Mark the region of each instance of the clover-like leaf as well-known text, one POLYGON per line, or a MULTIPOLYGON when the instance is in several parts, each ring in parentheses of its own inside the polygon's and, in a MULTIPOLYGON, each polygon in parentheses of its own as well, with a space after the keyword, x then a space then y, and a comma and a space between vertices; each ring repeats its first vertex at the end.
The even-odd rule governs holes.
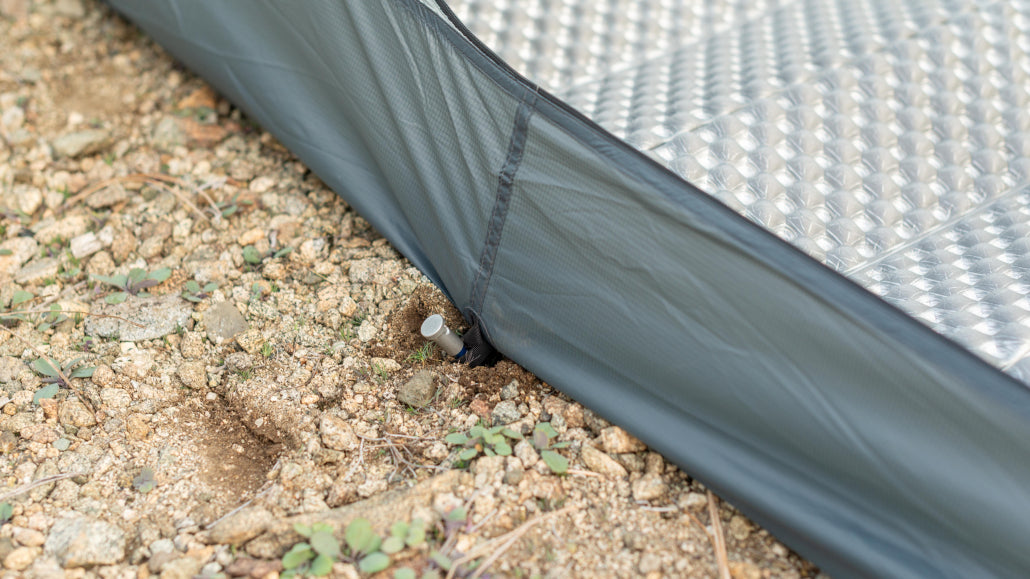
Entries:
POLYGON ((545 449, 540 452, 541 458, 554 474, 565 474, 568 469, 568 460, 557 452, 545 449))
POLYGON ((34 393, 32 400, 33 404, 39 404, 40 400, 53 398, 59 392, 59 385, 56 383, 52 383, 41 388, 34 393))
POLYGON ((152 272, 147 276, 150 280, 154 280, 159 283, 164 281, 168 279, 171 275, 172 269, 167 267, 163 267, 156 270, 152 272))
POLYGON ((263 258, 256 248, 251 245, 247 245, 249 246, 244 247, 242 253, 244 260, 248 263, 253 265, 260 264, 263 258))
POLYGON ((13 507, 9 502, 0 503, 0 524, 5 523, 11 519, 13 515, 13 507))
POLYGON ((313 530, 311 526, 300 523, 294 523, 293 527, 296 532, 301 535, 307 538, 311 536, 313 530))
POLYGON ((493 448, 497 455, 502 456, 510 456, 512 453, 512 449, 510 445, 503 440, 494 445, 493 448))
POLYGON ((11 306, 12 308, 32 299, 35 297, 32 293, 25 290, 16 290, 12 296, 11 301, 11 306))
POLYGON ((128 296, 127 292, 115 292, 105 297, 105 302, 109 304, 116 304, 124 302, 128 296))
POLYGON ((447 443, 454 445, 465 445, 469 440, 469 438, 463 434, 455 432, 447 435, 444 439, 447 443))
POLYGON ((474 459, 478 455, 479 451, 474 448, 467 448, 458 454, 458 459, 462 461, 468 461, 474 459))
POLYGON ((39 358, 32 362, 33 369, 38 373, 44 376, 51 377, 56 377, 60 374, 47 358, 39 358))
POLYGON ((357 518, 350 523, 345 531, 345 541, 352 554, 361 553, 368 553, 374 550, 378 542, 378 538, 374 532, 370 523, 367 519, 361 518, 357 518))
POLYGON ((402 537, 392 536, 383 540, 380 549, 383 553, 392 554, 399 552, 405 547, 405 543, 402 537))
POLYGON ((412 521, 405 539, 406 544, 410 547, 415 547, 425 542, 425 523, 421 518, 417 518, 412 521))
POLYGON ((314 558, 309 568, 308 573, 315 576, 324 576, 329 574, 332 569, 333 559, 322 554, 320 554, 314 558))
POLYGON ((502 429, 501 433, 505 436, 514 439, 521 440, 525 437, 521 433, 506 427, 502 429))
POLYGON ((282 559, 282 564, 285 569, 294 569, 314 558, 315 554, 308 543, 302 542, 294 545, 289 552, 284 555, 282 559))
POLYGON ((82 366, 75 369, 69 374, 69 378, 87 378, 91 377, 94 373, 96 368, 91 366, 89 367, 82 366))
POLYGON ((314 530, 310 537, 309 542, 313 550, 319 554, 335 559, 340 557, 340 545, 331 532, 320 529, 314 530))
POLYGON ((417 576, 415 571, 413 569, 406 567, 402 567, 395 570, 393 575, 394 579, 416 579, 417 576))
POLYGON ((361 559, 358 564, 359 570, 365 573, 376 573, 384 570, 389 567, 390 561, 389 556, 381 552, 374 552, 361 559))

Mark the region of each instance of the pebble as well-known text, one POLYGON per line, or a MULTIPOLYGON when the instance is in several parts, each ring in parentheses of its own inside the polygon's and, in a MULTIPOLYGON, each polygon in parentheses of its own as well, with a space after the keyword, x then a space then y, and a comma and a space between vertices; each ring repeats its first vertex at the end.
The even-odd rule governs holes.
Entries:
POLYGON ((87 317, 85 328, 86 334, 110 338, 117 336, 121 341, 135 342, 156 339, 175 332, 178 328, 183 327, 189 322, 193 306, 175 294, 167 294, 162 296, 145 298, 130 296, 124 303, 102 306, 97 312, 107 315, 119 316, 119 318, 92 316, 87 317))
POLYGON ((208 338, 216 344, 229 340, 248 329, 248 324, 234 305, 228 302, 219 302, 204 313, 204 320, 208 338))
POLYGON ((611 426, 601 431, 599 438, 600 445, 607 453, 620 454, 638 452, 646 450, 646 446, 643 442, 629 434, 621 428, 616 426, 611 426))
POLYGON ((95 416, 88 410, 84 404, 76 400, 70 400, 61 404, 59 412, 59 421, 63 426, 88 427, 96 424, 95 416))
POLYGON ((44 544, 46 537, 42 532, 32 529, 21 527, 15 527, 12 532, 12 538, 19 544, 26 547, 38 547, 44 544))
POLYGON ((236 336, 236 341, 244 351, 250 354, 255 355, 259 353, 266 342, 260 330, 256 329, 250 329, 236 336))
POLYGON ((48 278, 53 278, 59 273, 60 261, 56 258, 41 258, 33 261, 21 268, 19 272, 15 275, 15 281, 20 284, 32 284, 43 281, 48 278))
POLYGON ((617 461, 605 453, 593 447, 584 445, 581 451, 581 457, 583 461, 590 470, 606 476, 610 478, 623 478, 629 475, 626 469, 617 461))
POLYGON ((320 434, 323 445, 331 449, 341 451, 352 451, 358 449, 360 443, 351 426, 348 422, 336 416, 327 414, 322 417, 320 425, 320 434))
POLYGON ((518 420, 522 416, 519 411, 515 402, 508 400, 498 403, 492 410, 491 415, 494 425, 509 424, 518 420))
POLYGON ((101 398, 105 404, 110 408, 120 409, 127 408, 131 403, 132 399, 128 392, 119 388, 103 388, 100 393, 101 398))
POLYGON ((506 401, 508 400, 512 400, 518 396, 520 383, 519 385, 518 380, 513 380, 501 388, 500 395, 501 399, 506 401))
POLYGON ((0 243, 0 249, 10 251, 11 255, 0 255, 0 282, 3 282, 3 275, 12 275, 19 270, 20 266, 34 255, 35 255, 38 245, 36 241, 30 237, 17 237, 0 243))
POLYGON ((421 408, 427 405, 431 402, 436 391, 436 374, 428 370, 421 370, 398 389, 397 398, 403 403, 416 408, 421 408))
POLYGON ((275 519, 271 513, 262 507, 248 507, 219 522, 210 530, 210 539, 215 543, 222 544, 239 545, 261 534, 275 519))
POLYGON ((469 410, 475 415, 481 418, 487 418, 490 414, 491 410, 489 404, 485 401, 479 398, 475 398, 469 405, 469 410))
POLYGON ((110 143, 110 135, 107 131, 99 129, 89 129, 75 132, 58 137, 51 144, 56 157, 67 157, 74 158, 97 153, 105 149, 110 143))
POLYGON ((52 443, 55 448, 60 451, 66 451, 70 447, 71 443, 70 439, 64 438, 60 438, 52 443))
POLYGON ((363 342, 369 342, 376 336, 376 327, 368 320, 364 320, 358 329, 357 334, 359 339, 363 342))
POLYGON ((539 454, 529 441, 524 439, 517 442, 513 450, 513 454, 522 462, 524 468, 530 468, 539 461, 539 454))
POLYGON ((55 556, 64 568, 116 564, 124 558, 126 541, 124 532, 112 524, 89 517, 59 519, 55 522, 45 543, 46 552, 55 556))
POLYGON ((184 362, 176 369, 176 375, 186 387, 197 390, 201 389, 207 384, 206 372, 204 364, 200 362, 184 362))
POLYGON ((747 519, 739 515, 735 515, 731 519, 727 526, 727 531, 730 536, 739 541, 743 541, 747 539, 751 532, 751 525, 747 519))
POLYGON ((134 440, 138 441, 145 440, 150 433, 150 427, 148 421, 143 415, 137 414, 132 414, 127 418, 125 427, 126 431, 126 435, 129 440, 134 440))
POLYGON ((3 566, 8 569, 19 571, 26 569, 36 559, 36 550, 28 547, 18 547, 9 553, 3 560, 3 566))
POLYGON ((43 202, 43 192, 37 188, 20 186, 16 188, 13 193, 13 203, 14 207, 28 215, 32 215, 39 209, 43 202))
POLYGON ((653 473, 648 473, 633 482, 631 486, 633 499, 640 501, 650 501, 660 498, 665 495, 668 487, 661 476, 653 473))

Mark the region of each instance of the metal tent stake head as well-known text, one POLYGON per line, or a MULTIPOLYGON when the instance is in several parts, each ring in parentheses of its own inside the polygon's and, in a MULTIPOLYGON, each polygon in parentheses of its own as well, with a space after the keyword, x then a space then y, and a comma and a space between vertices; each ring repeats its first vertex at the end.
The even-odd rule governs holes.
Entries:
POLYGON ((434 314, 427 318, 421 326, 421 333, 424 338, 431 340, 437 344, 444 351, 454 357, 459 358, 467 352, 466 348, 461 338, 451 331, 446 325, 442 316, 438 314, 434 314))

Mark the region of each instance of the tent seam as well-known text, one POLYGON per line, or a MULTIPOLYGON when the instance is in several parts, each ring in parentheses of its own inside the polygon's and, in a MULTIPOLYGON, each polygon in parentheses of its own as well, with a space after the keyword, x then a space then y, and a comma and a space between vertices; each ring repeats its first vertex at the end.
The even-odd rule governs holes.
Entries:
POLYGON ((507 215, 514 189, 515 176, 522 162, 529 129, 530 120, 535 112, 536 98, 535 94, 528 100, 521 100, 516 113, 505 161, 498 175, 498 185, 493 209, 488 223, 486 236, 480 257, 479 266, 470 293, 468 309, 474 312, 480 311, 490 282, 507 215))

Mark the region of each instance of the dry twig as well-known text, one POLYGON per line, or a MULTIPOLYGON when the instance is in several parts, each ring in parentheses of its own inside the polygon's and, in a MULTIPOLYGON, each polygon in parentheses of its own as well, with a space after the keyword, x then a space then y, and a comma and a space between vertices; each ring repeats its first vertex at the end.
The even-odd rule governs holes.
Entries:
POLYGON ((183 188, 191 188, 206 199, 215 208, 215 202, 203 190, 190 187, 187 183, 173 177, 157 174, 131 174, 102 181, 84 189, 64 202, 62 210, 68 208, 96 192, 116 184, 127 182, 134 182, 147 184, 172 194, 198 215, 208 221, 212 220, 193 203, 181 193, 165 184, 169 184, 183 188))
POLYGON ((0 316, 10 316, 22 314, 45 313, 74 314, 97 317, 118 319, 141 328, 145 328, 145 326, 132 321, 120 316, 114 315, 96 313, 90 312, 63 310, 58 310, 40 309, 38 310, 19 310, 8 312, 1 312, 0 316))
POLYGON ((0 496, 0 501, 4 501, 12 497, 19 495, 39 486, 82 475, 85 473, 76 472, 71 473, 66 473, 48 476, 26 484, 16 488, 0 496))
POLYGON ((455 573, 460 566, 474 560, 486 552, 493 549, 492 553, 477 568, 470 578, 474 579, 480 576, 523 535, 536 525, 546 520, 568 512, 577 508, 572 506, 561 509, 544 514, 524 523, 514 530, 479 545, 470 550, 469 553, 454 561, 446 577, 448 579, 453 579, 455 573), (495 545, 500 545, 495 549, 495 545))
POLYGON ((715 551, 720 579, 732 579, 729 567, 725 539, 718 510, 718 498, 709 489, 707 493, 709 512, 713 530, 711 537, 715 551))

